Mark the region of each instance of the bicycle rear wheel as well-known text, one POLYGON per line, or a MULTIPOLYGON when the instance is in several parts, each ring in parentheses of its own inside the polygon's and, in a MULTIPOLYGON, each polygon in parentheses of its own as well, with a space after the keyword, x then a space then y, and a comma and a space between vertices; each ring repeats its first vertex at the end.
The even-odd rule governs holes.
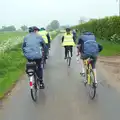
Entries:
POLYGON ((89 88, 89 95, 91 99, 94 99, 96 95, 96 91, 95 80, 94 73, 92 69, 90 69, 90 84, 88 84, 89 88))
POLYGON ((35 75, 30 78, 30 82, 31 90, 30 89, 32 99, 35 103, 37 100, 37 83, 35 75), (31 81, 31 79, 32 79, 32 80, 31 81))

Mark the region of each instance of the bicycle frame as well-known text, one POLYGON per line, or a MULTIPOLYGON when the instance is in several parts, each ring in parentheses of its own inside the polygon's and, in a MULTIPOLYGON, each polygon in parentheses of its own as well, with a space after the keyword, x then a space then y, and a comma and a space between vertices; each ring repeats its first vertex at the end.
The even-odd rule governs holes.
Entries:
POLYGON ((84 61, 84 65, 86 69, 87 80, 87 84, 89 84, 90 85, 92 81, 91 82, 90 75, 90 74, 92 67, 90 60, 89 62, 90 58, 89 58, 85 60, 84 61))
POLYGON ((94 99, 96 94, 96 87, 94 83, 95 83, 95 76, 92 68, 92 64, 91 64, 91 58, 88 58, 87 60, 84 60, 84 64, 86 68, 86 78, 87 78, 87 83, 85 83, 85 86, 86 86, 86 84, 88 84, 89 87, 89 95, 91 99, 94 99), (91 75, 93 75, 94 78, 92 79, 92 76, 91 75), (93 73, 91 74, 91 73, 93 73), (94 80, 93 80, 94 79, 94 80))

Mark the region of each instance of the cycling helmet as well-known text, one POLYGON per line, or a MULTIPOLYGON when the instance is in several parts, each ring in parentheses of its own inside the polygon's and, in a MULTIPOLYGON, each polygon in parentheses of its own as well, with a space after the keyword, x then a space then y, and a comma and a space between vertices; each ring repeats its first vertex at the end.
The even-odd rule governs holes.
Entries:
POLYGON ((29 33, 36 31, 39 31, 39 28, 35 26, 31 26, 33 27, 29 27, 29 33))
POLYGON ((39 31, 39 28, 35 26, 33 26, 33 31, 39 31))
POLYGON ((68 27, 67 29, 66 27, 66 32, 70 32, 71 29, 68 27))
POLYGON ((43 27, 41 28, 39 29, 41 30, 45 30, 45 28, 43 27))

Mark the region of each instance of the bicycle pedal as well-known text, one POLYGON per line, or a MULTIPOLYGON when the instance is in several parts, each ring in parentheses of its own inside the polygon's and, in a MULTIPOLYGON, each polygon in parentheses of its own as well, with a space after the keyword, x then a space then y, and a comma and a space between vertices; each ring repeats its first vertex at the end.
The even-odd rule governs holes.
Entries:
POLYGON ((40 84, 40 89, 44 89, 45 88, 44 84, 40 84))

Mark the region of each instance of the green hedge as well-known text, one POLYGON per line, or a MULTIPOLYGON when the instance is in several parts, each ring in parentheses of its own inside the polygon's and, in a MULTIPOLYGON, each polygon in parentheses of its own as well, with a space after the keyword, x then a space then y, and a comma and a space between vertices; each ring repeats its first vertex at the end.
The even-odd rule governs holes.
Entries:
POLYGON ((103 40, 107 40, 111 41, 120 42, 120 39, 117 38, 120 38, 120 17, 118 16, 113 16, 111 17, 106 17, 102 19, 93 19, 88 22, 86 22, 86 23, 75 26, 72 28, 76 28, 80 31, 82 31, 84 29, 92 32, 99 38, 103 40))

